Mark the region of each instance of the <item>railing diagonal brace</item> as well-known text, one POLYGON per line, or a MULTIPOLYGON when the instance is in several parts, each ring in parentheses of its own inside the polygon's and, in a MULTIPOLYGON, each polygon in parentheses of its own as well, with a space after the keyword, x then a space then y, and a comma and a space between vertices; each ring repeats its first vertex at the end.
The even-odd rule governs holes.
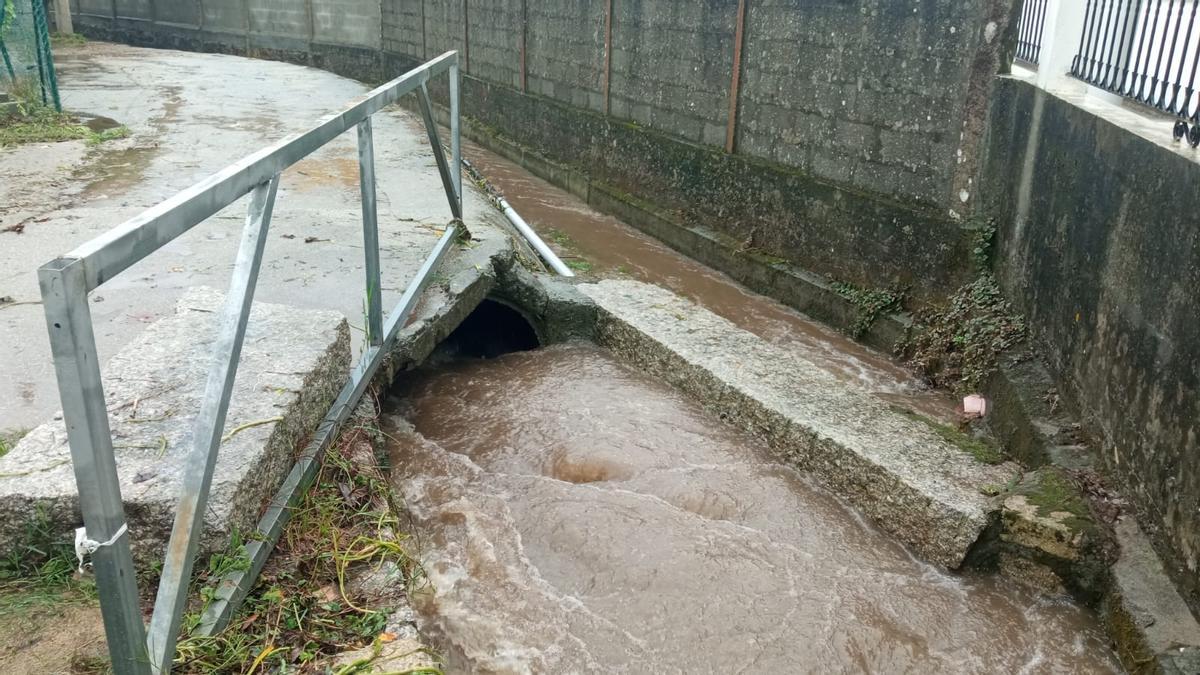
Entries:
POLYGON ((226 296, 203 400, 196 418, 192 449, 184 467, 182 493, 166 555, 147 640, 152 669, 157 673, 170 672, 181 620, 186 604, 194 557, 203 528, 208 496, 236 374, 279 183, 279 174, 272 179, 254 188, 229 290, 226 296))
MULTIPOLYGON (((457 188, 440 141, 431 101, 426 84, 422 83, 418 90, 421 110, 430 145, 436 160, 439 172, 454 219, 462 219, 461 202, 458 195, 457 188)), ((456 165, 453 170, 460 171, 460 167, 456 165)))

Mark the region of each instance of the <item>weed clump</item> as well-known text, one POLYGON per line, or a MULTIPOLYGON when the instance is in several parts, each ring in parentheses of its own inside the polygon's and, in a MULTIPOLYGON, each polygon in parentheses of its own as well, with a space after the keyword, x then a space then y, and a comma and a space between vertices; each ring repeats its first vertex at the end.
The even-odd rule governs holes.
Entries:
POLYGON ((931 384, 961 393, 970 393, 978 390, 996 369, 1000 353, 1022 342, 1026 334, 1024 321, 1003 297, 998 284, 992 274, 984 272, 974 281, 955 292, 943 308, 923 311, 916 314, 917 324, 897 346, 897 354, 913 367, 931 384))
POLYGON ((901 310, 904 294, 900 291, 880 289, 865 289, 846 282, 834 282, 832 287, 836 293, 853 304, 858 310, 855 320, 848 331, 852 338, 859 339, 869 330, 878 317, 886 313, 901 310))
POLYGON ((14 104, 8 108, 0 108, 0 148, 32 143, 58 142, 73 140, 84 140, 91 146, 109 141, 128 137, 131 131, 126 127, 120 126, 96 132, 90 129, 72 114, 59 111, 41 101, 38 92, 22 84, 16 84, 9 92, 14 104))
MULTIPOLYGON (((202 604, 185 617, 175 663, 176 672, 203 673, 278 672, 322 672, 318 663, 337 654, 385 642, 389 607, 377 608, 377 601, 347 581, 368 568, 390 565, 399 570, 410 589, 423 576, 419 566, 406 555, 399 532, 399 512, 370 440, 379 433, 370 422, 344 431, 336 444, 329 449, 313 486, 304 495, 248 598, 223 633, 207 637, 192 635, 221 575, 250 566, 241 540, 235 538, 226 554, 215 556, 199 581, 210 584, 201 593, 202 604)), ((422 672, 441 672, 434 668, 422 672)))

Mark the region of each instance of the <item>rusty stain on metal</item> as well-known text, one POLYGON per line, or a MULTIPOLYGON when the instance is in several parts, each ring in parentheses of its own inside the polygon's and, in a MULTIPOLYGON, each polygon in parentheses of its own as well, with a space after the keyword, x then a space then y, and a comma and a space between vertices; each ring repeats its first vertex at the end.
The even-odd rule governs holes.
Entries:
MULTIPOLYGON (((193 538, 190 529, 186 536, 176 537, 170 537, 166 554, 164 560, 173 560, 176 565, 182 566, 193 538)), ((196 504, 196 495, 186 495, 180 502, 176 518, 177 522, 191 522, 196 504)))
POLYGON ((603 77, 603 86, 604 110, 605 114, 609 114, 611 109, 610 92, 611 66, 612 38, 613 4, 613 0, 607 0, 606 4, 605 27, 605 48, 604 55, 605 61, 603 77))
POLYGON ((733 153, 735 148, 735 141, 737 122, 737 113, 740 83, 740 75, 744 35, 746 8, 746 0, 739 0, 737 11, 731 85, 730 89, 729 108, 725 149, 727 153, 733 153))

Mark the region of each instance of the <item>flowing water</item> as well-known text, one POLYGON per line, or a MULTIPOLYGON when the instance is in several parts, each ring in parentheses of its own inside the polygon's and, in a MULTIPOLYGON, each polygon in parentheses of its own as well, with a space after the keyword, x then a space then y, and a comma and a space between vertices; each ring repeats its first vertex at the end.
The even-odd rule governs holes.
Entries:
MULTIPOLYGON (((992 578, 952 576, 924 564, 798 473, 774 461, 758 440, 726 427, 673 389, 616 362, 607 352, 589 345, 561 345, 484 360, 460 360, 405 375, 394 395, 391 425, 394 483, 411 511, 417 548, 432 584, 415 598, 423 630, 444 649, 451 672, 813 672, 1090 673, 1116 670, 1102 633, 1088 613, 1064 601, 1044 600, 992 578)), ((545 237, 591 263, 595 275, 625 275, 668 287, 738 325, 894 402, 942 419, 954 417, 954 402, 926 388, 891 361, 671 250, 490 153, 468 145, 466 154, 545 237)))
POLYGON ((450 672, 810 672, 1087 673, 1115 671, 1102 634, 1087 613, 1069 603, 1038 598, 995 579, 953 576, 918 561, 835 499, 771 458, 755 439, 724 426, 675 390, 615 361, 607 352, 591 345, 560 345, 483 360, 464 360, 406 375, 397 389, 391 425, 394 482, 412 515, 411 529, 432 587, 414 596, 423 629, 445 652, 450 672))
POLYGON ((591 275, 622 275, 663 286, 764 339, 787 347, 847 382, 855 382, 891 402, 943 421, 954 420, 956 404, 949 396, 928 389, 894 361, 769 298, 750 292, 727 276, 678 253, 612 217, 596 212, 575 196, 536 177, 511 162, 468 142, 463 150, 493 186, 500 190, 512 205, 553 247, 558 239, 566 243, 567 253, 582 257, 592 266, 591 275))

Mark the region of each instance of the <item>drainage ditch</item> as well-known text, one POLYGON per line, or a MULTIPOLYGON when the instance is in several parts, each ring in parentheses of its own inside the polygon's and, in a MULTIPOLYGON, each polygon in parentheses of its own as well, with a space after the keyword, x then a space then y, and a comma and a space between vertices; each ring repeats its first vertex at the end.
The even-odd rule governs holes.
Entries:
POLYGON ((602 348, 581 341, 527 350, 527 341, 496 337, 537 334, 509 307, 492 302, 467 319, 428 365, 405 375, 391 394, 388 428, 395 490, 405 501, 429 585, 412 596, 423 632, 443 650, 449 672, 709 671, 1032 672, 1119 672, 1100 627, 1087 611, 1063 600, 1048 599, 991 576, 951 575, 921 561, 797 471, 777 461, 757 439, 721 423, 682 393, 625 364, 602 348))

